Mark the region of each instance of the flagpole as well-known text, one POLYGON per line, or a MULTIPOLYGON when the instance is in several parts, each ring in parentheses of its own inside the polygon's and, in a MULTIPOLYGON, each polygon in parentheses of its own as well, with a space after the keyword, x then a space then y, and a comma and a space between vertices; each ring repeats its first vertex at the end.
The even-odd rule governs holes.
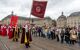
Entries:
POLYGON ((29 19, 29 23, 31 23, 30 20, 31 19, 32 21, 31 17, 31 13, 32 9, 33 1, 32 2, 31 9, 29 19))
MULTIPOLYGON (((30 11, 29 22, 31 28, 31 24, 30 20, 32 20, 31 17, 31 13, 30 11)), ((30 29, 29 31, 29 38, 31 36, 30 29)), ((31 10, 32 12, 32 8, 33 2, 32 0, 31 10)))

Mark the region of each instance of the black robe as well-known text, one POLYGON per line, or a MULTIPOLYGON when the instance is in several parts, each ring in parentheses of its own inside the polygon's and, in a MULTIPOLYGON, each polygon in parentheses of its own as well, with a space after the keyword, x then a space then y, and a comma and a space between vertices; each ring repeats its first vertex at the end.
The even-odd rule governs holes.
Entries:
POLYGON ((13 36, 11 37, 19 39, 18 38, 20 37, 18 37, 19 35, 17 34, 19 33, 15 31, 15 28, 13 28, 13 36), (15 37, 15 35, 16 35, 16 36, 15 37))
POLYGON ((25 28, 22 28, 22 33, 21 40, 21 44, 25 43, 25 34, 27 38, 26 40, 29 41, 27 43, 31 42, 32 41, 31 32, 30 31, 26 32, 25 33, 25 28))
POLYGON ((20 28, 18 28, 18 39, 20 36, 20 28))
POLYGON ((21 44, 23 44, 25 39, 25 28, 22 28, 22 33, 21 40, 21 44))

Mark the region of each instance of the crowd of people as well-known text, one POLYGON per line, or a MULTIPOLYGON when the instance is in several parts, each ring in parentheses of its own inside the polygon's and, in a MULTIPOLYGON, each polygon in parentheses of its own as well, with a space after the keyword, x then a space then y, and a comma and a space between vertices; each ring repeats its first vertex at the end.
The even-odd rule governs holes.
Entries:
POLYGON ((20 32, 21 34, 21 44, 25 44, 26 48, 30 47, 30 45, 29 45, 32 40, 32 35, 37 37, 41 37, 46 38, 52 40, 56 39, 57 42, 61 42, 62 44, 65 43, 70 45, 74 45, 74 44, 78 43, 80 47, 80 25, 78 28, 74 27, 67 27, 63 28, 50 26, 45 26, 47 25, 42 26, 38 26, 36 25, 32 26, 28 23, 26 23, 26 24, 20 27, 16 25, 12 27, 13 26, 8 25, 10 26, 0 24, 0 36, 7 36, 8 34, 9 39, 12 39, 14 43, 15 42, 16 42, 20 41, 18 40, 20 37, 20 32))
POLYGON ((8 36, 9 39, 12 39, 13 42, 19 42, 19 37, 21 39, 20 42, 21 44, 25 44, 26 48, 30 47, 30 45, 29 45, 32 40, 31 33, 30 25, 31 24, 27 23, 25 25, 20 27, 17 25, 13 26, 9 25, 0 24, 0 36, 4 36, 2 37, 7 36, 8 36), (20 36, 21 34, 21 38, 20 36))
POLYGON ((43 27, 38 26, 34 26, 32 29, 32 34, 33 36, 37 36, 50 39, 51 40, 57 39, 56 40, 57 42, 61 42, 62 44, 65 43, 70 45, 74 45, 74 44, 78 43, 80 47, 80 25, 78 28, 74 27, 68 27, 62 28, 58 27, 54 27, 42 26, 43 27))

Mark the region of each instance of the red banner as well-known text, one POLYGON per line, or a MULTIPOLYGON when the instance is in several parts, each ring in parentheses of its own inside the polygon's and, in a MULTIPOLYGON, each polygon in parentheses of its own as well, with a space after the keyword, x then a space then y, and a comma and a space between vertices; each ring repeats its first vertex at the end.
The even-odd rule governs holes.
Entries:
POLYGON ((47 1, 33 1, 33 4, 31 14, 35 16, 40 18, 44 18, 45 11, 46 9, 47 1))
POLYGON ((18 20, 18 16, 13 15, 11 18, 11 23, 10 24, 11 26, 15 26, 16 25, 18 20))

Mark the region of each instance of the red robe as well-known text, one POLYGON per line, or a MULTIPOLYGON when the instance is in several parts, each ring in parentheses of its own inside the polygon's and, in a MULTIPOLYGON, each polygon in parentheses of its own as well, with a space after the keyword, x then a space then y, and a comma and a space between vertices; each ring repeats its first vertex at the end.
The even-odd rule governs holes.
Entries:
POLYGON ((13 37, 13 33, 12 35, 13 31, 12 29, 9 25, 8 32, 9 39, 12 39, 13 37))
POLYGON ((1 23, 0 25, 0 36, 1 34, 1 23))
POLYGON ((6 26, 3 26, 2 29, 2 36, 7 36, 7 30, 6 26))

